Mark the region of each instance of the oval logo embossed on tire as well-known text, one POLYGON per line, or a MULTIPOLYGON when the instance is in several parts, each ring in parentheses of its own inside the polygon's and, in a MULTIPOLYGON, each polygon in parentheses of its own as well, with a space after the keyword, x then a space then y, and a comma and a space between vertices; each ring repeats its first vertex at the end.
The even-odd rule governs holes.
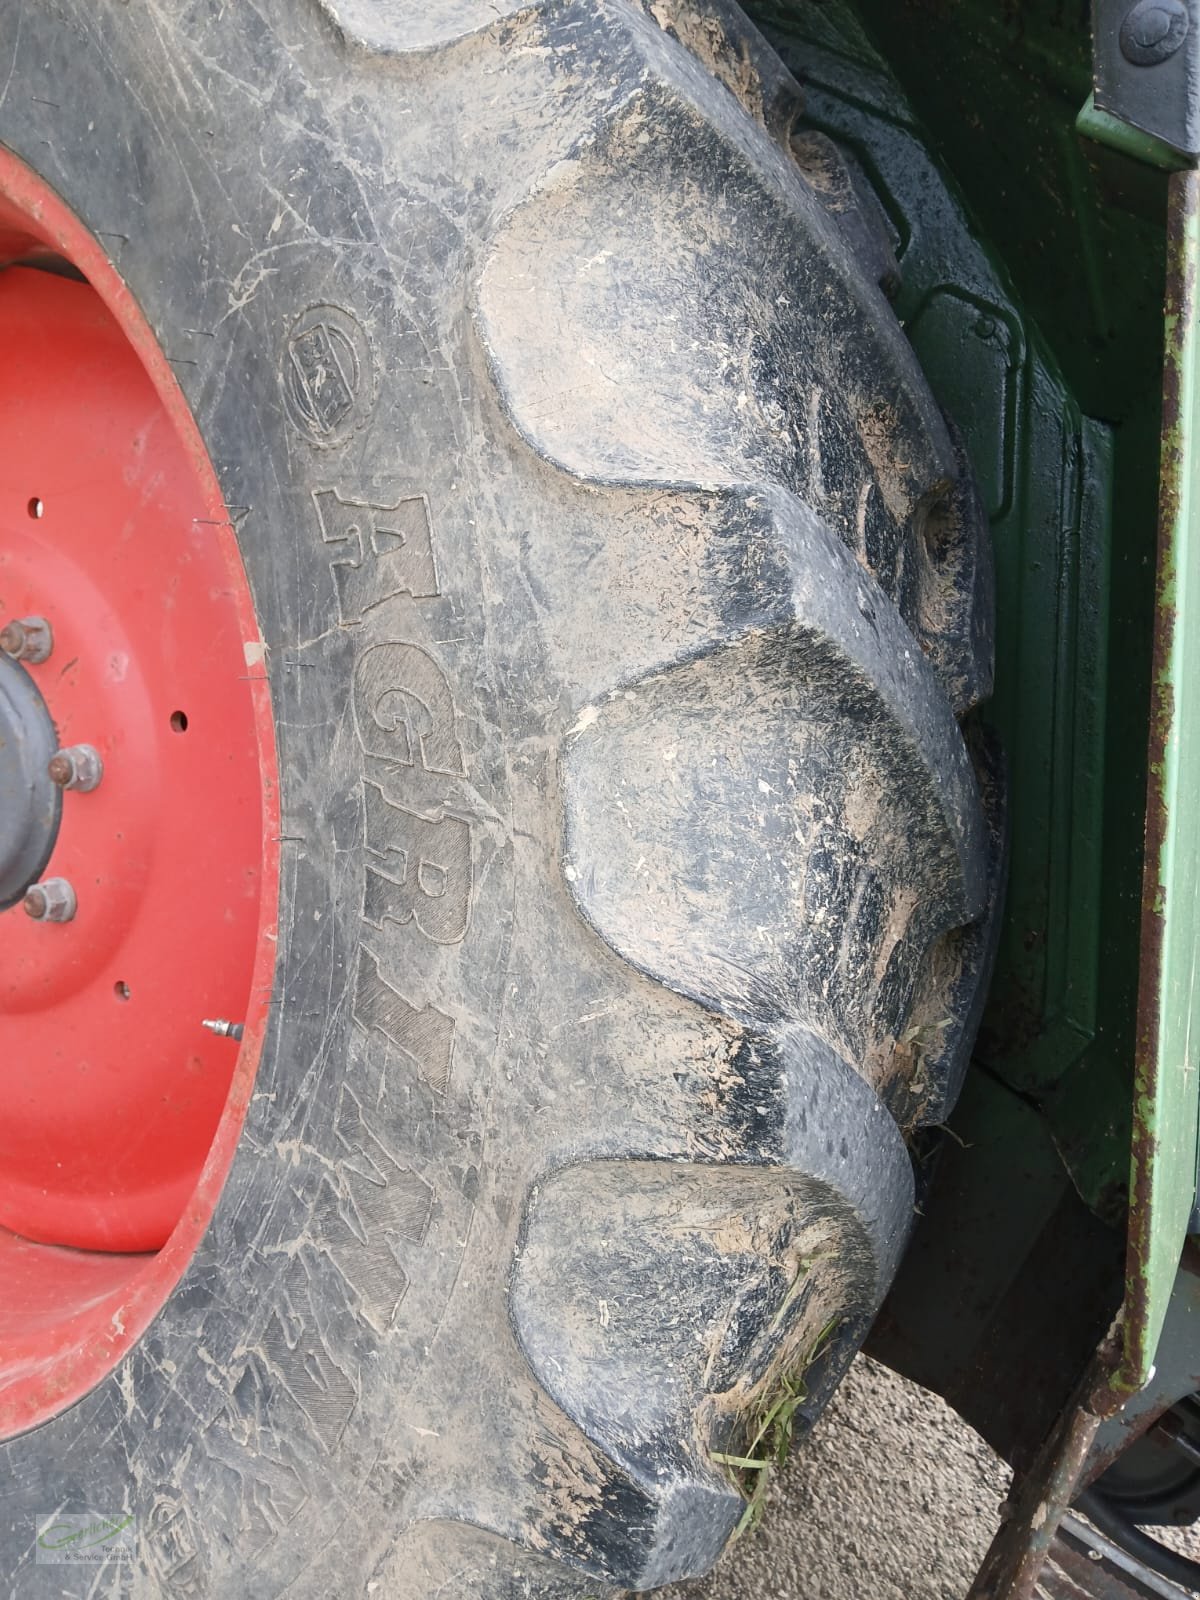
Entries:
POLYGON ((290 421, 314 444, 323 448, 340 445, 363 424, 373 407, 376 384, 375 363, 369 342, 361 325, 350 313, 334 305, 311 306, 296 319, 287 335, 281 368, 281 386, 290 421))

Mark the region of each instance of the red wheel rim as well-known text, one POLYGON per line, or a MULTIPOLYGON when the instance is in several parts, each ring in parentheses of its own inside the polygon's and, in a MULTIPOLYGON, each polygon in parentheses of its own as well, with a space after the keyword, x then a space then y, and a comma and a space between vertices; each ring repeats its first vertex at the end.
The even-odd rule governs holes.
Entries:
POLYGON ((212 465, 178 384, 148 325, 96 240, 30 170, 0 149, 0 263, 0 341, 0 624, 26 622, 0 636, 26 754, 45 736, 78 754, 49 768, 60 782, 40 785, 21 851, 0 833, 12 906, 0 915, 0 1017, 8 1047, 0 1056, 0 1284, 0 1437, 30 1427, 81 1396, 118 1362, 163 1303, 194 1253, 231 1163, 261 1049, 274 967, 278 836, 276 759, 263 647, 241 556, 212 465))

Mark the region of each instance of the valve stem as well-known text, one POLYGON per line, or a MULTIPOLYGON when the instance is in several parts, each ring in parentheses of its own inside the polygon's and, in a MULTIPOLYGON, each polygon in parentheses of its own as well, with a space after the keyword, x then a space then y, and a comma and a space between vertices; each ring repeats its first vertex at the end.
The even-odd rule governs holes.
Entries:
POLYGON ((244 1023, 236 1023, 223 1019, 204 1019, 201 1025, 206 1029, 219 1036, 242 1040, 244 1029, 244 1023))

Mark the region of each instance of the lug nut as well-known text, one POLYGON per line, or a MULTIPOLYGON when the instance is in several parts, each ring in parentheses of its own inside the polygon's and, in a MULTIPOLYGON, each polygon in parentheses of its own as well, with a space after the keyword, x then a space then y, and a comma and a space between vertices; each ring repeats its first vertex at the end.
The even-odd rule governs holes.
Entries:
POLYGON ((73 920, 77 909, 77 899, 71 884, 63 878, 51 878, 30 887, 26 892, 23 904, 26 912, 33 920, 60 923, 73 920))
POLYGON ((85 792, 93 790, 97 787, 103 774, 103 765, 101 757, 94 747, 84 744, 61 748, 49 761, 47 771, 52 781, 63 789, 85 792))
POLYGON ((12 659, 18 661, 26 661, 34 665, 43 663, 50 656, 53 645, 52 630, 44 617, 27 617, 9 622, 0 630, 0 651, 12 659))

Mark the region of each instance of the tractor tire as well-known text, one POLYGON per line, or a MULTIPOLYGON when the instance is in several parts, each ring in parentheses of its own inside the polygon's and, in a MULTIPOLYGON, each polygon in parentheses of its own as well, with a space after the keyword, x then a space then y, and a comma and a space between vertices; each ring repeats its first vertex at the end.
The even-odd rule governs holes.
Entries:
POLYGON ((990 691, 992 635, 988 533, 968 468, 881 288, 896 271, 885 221, 852 160, 798 123, 800 90, 740 11, 722 0, 166 0, 31 0, 0 12, 0 145, 39 176, 102 245, 173 369, 217 475, 253 595, 280 759, 278 951, 269 1024, 236 1153, 208 1229, 151 1326, 105 1377, 31 1428, 6 1418, 0 1360, 0 1576, 23 1598, 63 1593, 64 1567, 38 1564, 37 1521, 55 1509, 132 1517, 133 1555, 87 1579, 135 1597, 573 1600, 658 1587, 708 1570, 743 1518, 745 1475, 720 1458, 748 1449, 778 1394, 797 1399, 796 1429, 811 1423, 863 1338, 904 1249, 915 1193, 906 1137, 944 1117, 964 1073, 989 962, 1000 871, 996 766, 972 710, 990 691))

